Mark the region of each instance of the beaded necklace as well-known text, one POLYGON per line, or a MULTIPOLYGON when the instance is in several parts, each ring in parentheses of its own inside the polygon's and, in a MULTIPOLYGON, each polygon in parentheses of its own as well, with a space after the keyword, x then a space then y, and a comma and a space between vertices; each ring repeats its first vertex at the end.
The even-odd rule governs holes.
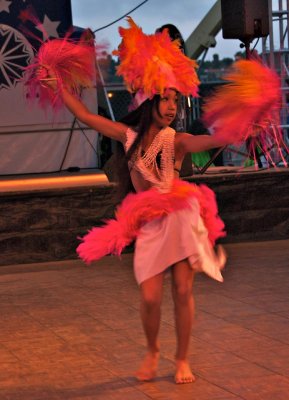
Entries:
MULTIPOLYGON (((142 152, 140 145, 137 150, 129 162, 129 168, 132 168, 138 171, 142 175, 145 180, 149 182, 161 192, 166 192, 170 190, 174 176, 174 150, 175 130, 169 127, 166 127, 158 132, 150 145, 146 151, 142 152), (160 165, 157 164, 157 155, 160 155, 160 165)), ((127 131, 127 140, 125 145, 125 149, 127 152, 138 134, 129 128, 127 131)))

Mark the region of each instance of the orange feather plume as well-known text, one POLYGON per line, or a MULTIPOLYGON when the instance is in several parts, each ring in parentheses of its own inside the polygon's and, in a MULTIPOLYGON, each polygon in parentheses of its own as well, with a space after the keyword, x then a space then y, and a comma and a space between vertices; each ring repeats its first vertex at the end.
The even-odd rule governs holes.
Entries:
POLYGON ((118 49, 112 53, 120 57, 120 64, 117 70, 117 74, 123 77, 129 91, 134 92, 141 90, 146 96, 150 98, 157 94, 163 94, 166 88, 174 88, 184 95, 190 95, 197 96, 199 81, 196 73, 197 63, 189 58, 183 53, 177 40, 172 41, 166 29, 162 32, 150 35, 144 34, 141 28, 136 25, 132 18, 128 17, 129 28, 120 27, 119 32, 122 38, 122 41, 118 49))
POLYGON ((276 72, 264 65, 258 60, 240 60, 235 63, 233 67, 224 78, 228 83, 219 88, 215 93, 207 102, 204 107, 203 119, 208 127, 213 126, 215 129, 215 134, 226 143, 237 143, 257 134, 263 129, 273 124, 278 126, 279 122, 279 113, 281 105, 281 93, 280 80, 276 72))
POLYGON ((281 159, 287 165, 282 149, 288 150, 283 139, 283 134, 280 128, 280 111, 282 103, 281 86, 280 79, 276 72, 263 64, 258 58, 246 60, 238 60, 224 78, 228 83, 219 88, 215 93, 207 102, 204 107, 203 121, 209 127, 213 127, 214 133, 219 140, 225 144, 235 144, 246 141, 249 152, 255 157, 257 148, 264 155, 270 165, 274 165, 275 163, 271 156, 271 150, 276 148, 281 159))

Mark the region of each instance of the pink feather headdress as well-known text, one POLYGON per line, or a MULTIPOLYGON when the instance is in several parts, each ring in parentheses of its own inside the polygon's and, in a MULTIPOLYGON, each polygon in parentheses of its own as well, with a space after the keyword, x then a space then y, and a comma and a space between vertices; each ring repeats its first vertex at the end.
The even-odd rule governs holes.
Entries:
POLYGON ((188 95, 197 96, 199 81, 196 73, 197 63, 189 58, 183 53, 177 40, 172 41, 167 30, 150 35, 144 34, 141 28, 136 25, 132 18, 128 17, 129 28, 120 27, 119 32, 122 38, 122 41, 118 49, 112 54, 119 56, 120 64, 117 70, 117 74, 122 76, 129 91, 134 92, 141 91, 147 98, 151 98, 156 94, 163 94, 166 88, 174 88, 182 94, 188 96, 188 95))
POLYGON ((283 140, 282 132, 279 127, 280 123, 281 93, 281 88, 280 79, 276 72, 263 64, 260 59, 252 59, 248 60, 238 60, 224 78, 228 83, 219 88, 215 93, 207 102, 204 107, 203 121, 209 127, 213 127, 215 135, 225 144, 232 143, 236 144, 249 139, 247 142, 253 154, 258 147, 269 161, 274 164, 270 154, 271 147, 276 147, 282 160, 286 163, 283 156, 282 147, 286 146, 283 140))

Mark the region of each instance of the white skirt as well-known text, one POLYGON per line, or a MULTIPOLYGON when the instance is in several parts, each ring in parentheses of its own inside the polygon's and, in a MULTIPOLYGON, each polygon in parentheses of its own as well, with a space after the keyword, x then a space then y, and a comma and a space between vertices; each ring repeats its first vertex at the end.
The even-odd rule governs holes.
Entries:
POLYGON ((224 266, 226 259, 225 253, 221 246, 218 246, 218 250, 216 254, 208 238, 208 232, 200 215, 200 208, 197 199, 191 199, 191 208, 177 211, 171 213, 165 217, 151 221, 143 226, 136 240, 134 258, 134 271, 137 282, 140 284, 146 280, 164 271, 178 262, 182 260, 187 259, 190 265, 194 270, 204 272, 211 277, 219 281, 224 281, 220 271, 224 266))

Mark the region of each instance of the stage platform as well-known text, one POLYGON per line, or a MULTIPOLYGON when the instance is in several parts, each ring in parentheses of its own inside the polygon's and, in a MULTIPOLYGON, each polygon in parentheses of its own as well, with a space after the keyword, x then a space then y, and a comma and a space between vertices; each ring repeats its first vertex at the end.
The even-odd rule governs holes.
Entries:
MULTIPOLYGON (((0 265, 18 264, 72 259, 76 258, 75 249, 80 240, 76 238, 84 234, 93 226, 101 225, 102 221, 113 216, 115 207, 112 195, 115 185, 109 182, 102 170, 83 170, 78 172, 38 175, 0 177, 0 197, 1 201, 0 216, 0 244, 1 258, 0 265)), ((285 239, 289 238, 289 168, 256 170, 252 169, 241 169, 234 167, 210 167, 204 175, 194 175, 183 179, 200 184, 206 184, 215 191, 221 216, 226 223, 227 237, 221 240, 225 243, 285 239)))
POLYGON ((108 183, 108 179, 102 170, 85 170, 77 172, 64 172, 41 174, 39 174, 0 176, 0 193, 9 193, 33 191, 48 189, 59 189, 83 186, 100 185, 108 183))

